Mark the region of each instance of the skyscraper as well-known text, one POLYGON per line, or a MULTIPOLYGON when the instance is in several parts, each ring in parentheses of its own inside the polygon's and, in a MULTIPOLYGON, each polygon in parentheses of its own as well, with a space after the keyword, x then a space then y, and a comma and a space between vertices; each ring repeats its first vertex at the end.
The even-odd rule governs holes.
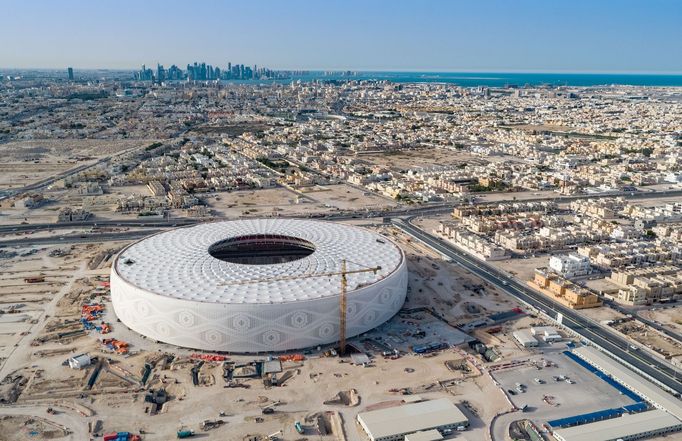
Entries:
POLYGON ((166 78, 166 72, 163 66, 157 63, 157 81, 160 82, 165 80, 166 78))
POLYGON ((72 67, 68 67, 67 71, 68 73, 68 79, 71 81, 75 80, 74 79, 73 69, 72 67))

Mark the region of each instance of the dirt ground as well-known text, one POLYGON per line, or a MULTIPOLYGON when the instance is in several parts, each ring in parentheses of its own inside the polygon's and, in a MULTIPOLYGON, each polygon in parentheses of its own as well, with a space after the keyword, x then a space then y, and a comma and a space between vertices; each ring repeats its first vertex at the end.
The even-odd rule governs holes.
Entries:
POLYGON ((16 141, 3 144, 3 154, 0 158, 0 189, 19 187, 36 182, 60 172, 93 162, 96 159, 122 152, 126 150, 146 146, 157 140, 96 140, 74 139, 64 140, 46 139, 44 140, 16 141))
MULTIPOLYGON (((362 410, 399 402, 404 390, 426 399, 450 397, 472 420, 466 439, 483 440, 494 415, 510 409, 504 394, 482 367, 489 364, 465 349, 470 338, 453 326, 517 307, 517 302, 393 229, 363 220, 353 220, 352 224, 364 224, 394 239, 406 252, 410 274, 407 308, 424 308, 434 312, 402 313, 374 332, 348 342, 373 356, 370 367, 355 366, 337 357, 326 358, 313 351, 303 362, 284 362, 282 376, 290 376, 281 387, 270 387, 259 378, 238 379, 239 387, 227 387, 221 363, 205 363, 199 370, 200 385, 193 386, 191 368, 197 364, 189 358, 193 351, 149 341, 118 323, 110 305, 109 291, 104 285, 114 253, 124 242, 17 250, 18 256, 0 262, 0 307, 7 312, 14 304, 17 312, 0 316, 1 378, 21 378, 18 405, 26 407, 34 415, 67 425, 73 432, 64 439, 81 440, 91 424, 99 434, 114 431, 145 432, 144 440, 169 440, 180 427, 201 432, 206 439, 242 440, 248 435, 266 436, 281 430, 283 439, 297 439, 293 423, 298 420, 305 426, 305 435, 321 439, 338 439, 341 426, 348 441, 366 440, 355 418, 362 410), (113 331, 105 337, 96 331, 69 333, 80 330, 80 307, 84 304, 101 303, 108 309, 102 319, 111 325, 113 331), (411 354, 413 344, 438 339, 461 346, 425 356, 411 354), (165 388, 171 399, 154 415, 144 397, 147 389, 165 388), (84 370, 72 370, 62 364, 70 356, 86 352, 100 361, 84 370), (98 341, 107 336, 130 342, 129 355, 112 354, 98 341), (359 405, 323 404, 340 392, 354 388, 357 392, 359 405), (337 427, 336 434, 319 436, 313 420, 319 411, 337 427), (199 429, 203 419, 224 419, 223 426, 207 432, 199 429), (405 351, 397 360, 382 357, 383 344, 405 351), (22 279, 38 272, 46 281, 29 285, 22 279), (144 387, 141 383, 145 362, 154 366, 144 387), (168 365, 160 362, 162 353, 174 354, 175 360, 168 365), (48 405, 58 410, 57 416, 45 413, 48 405), (276 412, 263 415, 262 407, 271 406, 276 412), (65 255, 54 256, 55 249, 62 249, 65 255), (92 377, 99 365, 99 376, 92 377)), ((482 330, 473 334, 499 353, 503 362, 534 353, 519 348, 511 336, 512 330, 542 322, 536 317, 524 316, 505 323, 495 335, 482 330)), ((229 360, 237 364, 253 362, 264 357, 231 356, 229 360)))
POLYGON ((416 163, 423 167, 450 165, 473 164, 485 165, 488 161, 478 157, 465 153, 441 149, 425 149, 423 150, 415 150, 396 152, 390 152, 382 154, 373 154, 361 155, 357 158, 365 162, 369 165, 374 165, 387 168, 393 171, 402 171, 414 168, 416 163))
POLYGON ((258 216, 299 215, 303 217, 316 213, 328 213, 340 210, 354 209, 381 210, 395 206, 396 203, 374 194, 364 192, 354 187, 343 184, 320 187, 308 187, 296 190, 280 187, 258 190, 246 190, 227 192, 218 192, 206 196, 206 201, 217 216, 232 218, 243 216, 258 216))
POLYGON ((0 189, 9 189, 17 187, 21 187, 76 167, 79 164, 75 162, 65 163, 43 164, 36 164, 32 162, 6 162, 0 164, 0 189))
MULTIPOLYGON (((18 249, 14 258, 0 260, 0 308, 7 313, 0 315, 0 373, 4 379, 22 378, 17 404, 35 417, 46 418, 28 426, 18 415, 1 423, 25 427, 13 429, 14 440, 54 438, 51 422, 67 426, 73 433, 58 439, 81 440, 93 424, 98 434, 113 431, 145 432, 144 440, 171 440, 180 427, 199 431, 206 439, 243 440, 249 436, 265 436, 282 430, 283 439, 296 439, 294 421, 302 422, 306 435, 321 439, 338 439, 341 426, 348 441, 366 440, 355 418, 360 411, 397 404, 405 391, 426 399, 449 397, 471 419, 471 427, 464 436, 470 440, 484 440, 495 415, 511 410, 505 394, 508 381, 500 386, 487 373, 492 366, 512 362, 526 363, 528 359, 563 350, 563 344, 531 349, 521 348, 512 336, 513 330, 552 324, 530 313, 496 326, 479 328, 469 336, 454 328, 523 305, 393 228, 359 218, 348 222, 374 229, 394 240, 406 253, 410 275, 406 308, 420 312, 404 311, 387 323, 348 343, 372 355, 371 367, 354 366, 336 357, 327 358, 314 351, 302 362, 284 362, 282 378, 289 377, 281 387, 270 387, 259 378, 238 379, 238 387, 227 387, 221 363, 205 363, 199 371, 200 385, 194 386, 190 369, 197 364, 189 358, 193 351, 147 340, 118 323, 112 309, 108 289, 101 284, 108 276, 112 257, 125 242, 18 249), (106 351, 96 330, 56 339, 57 334, 80 330, 80 305, 99 302, 108 308, 103 318, 114 329, 108 336, 130 342, 130 355, 120 355, 106 351), (95 382, 89 387, 95 366, 79 371, 62 365, 68 357, 85 352, 103 361, 95 382), (459 347, 424 356, 412 355, 411 346, 436 339, 459 347), (467 348, 466 342, 473 337, 488 345, 500 358, 493 363, 486 362, 467 348), (171 398, 155 416, 145 398, 146 390, 164 388, 171 398), (155 362, 146 385, 140 384, 145 365, 165 353, 174 354, 174 362, 166 366, 155 362), (357 391, 357 405, 323 403, 351 388, 357 391), (319 412, 337 433, 319 436, 314 423, 319 412), (205 419, 222 419, 225 423, 217 429, 202 431, 199 424, 205 419), (401 350, 401 356, 393 361, 380 355, 385 348, 401 350), (45 276, 45 281, 29 285, 23 278, 38 275, 45 276), (47 415, 47 406, 57 409, 58 415, 47 415), (262 407, 273 407, 274 413, 262 414, 262 407)), ((642 313, 662 322, 676 322, 682 319, 675 310, 660 309, 642 313)), ((607 307, 583 311, 597 322, 624 317, 607 307)), ((262 357, 232 356, 228 359, 236 364, 249 363, 262 357)), ((565 413, 542 408, 540 419, 565 413)), ((560 384, 566 397, 576 391, 560 384)), ((655 338, 651 331, 638 337, 655 338)), ((531 395, 516 398, 528 401, 531 395)))
POLYGON ((677 332, 682 332, 682 310, 676 307, 655 307, 645 310, 639 311, 639 315, 647 319, 658 322, 677 332))
POLYGON ((634 320, 611 325, 613 328, 652 350, 666 357, 676 356, 682 353, 682 344, 668 336, 655 330, 648 326, 634 320))
POLYGON ((6 441, 26 441, 40 439, 44 440, 55 439, 64 439, 66 433, 59 426, 52 424, 45 420, 37 418, 25 416, 0 416, 0 438, 6 441))

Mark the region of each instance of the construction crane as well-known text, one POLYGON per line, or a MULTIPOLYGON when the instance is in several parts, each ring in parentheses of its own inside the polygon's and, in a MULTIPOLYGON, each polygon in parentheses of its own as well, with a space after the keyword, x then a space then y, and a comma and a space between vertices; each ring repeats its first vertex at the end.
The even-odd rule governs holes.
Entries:
POLYGON ((353 274, 371 272, 375 274, 382 269, 381 266, 351 270, 347 270, 347 259, 341 260, 341 271, 337 272, 328 272, 267 278, 255 279, 241 280, 230 282, 224 282, 220 285, 240 285, 254 283, 262 283, 320 277, 328 277, 340 275, 341 279, 340 304, 339 331, 339 354, 344 355, 346 348, 346 326, 347 304, 347 289, 348 281, 347 276, 353 274))

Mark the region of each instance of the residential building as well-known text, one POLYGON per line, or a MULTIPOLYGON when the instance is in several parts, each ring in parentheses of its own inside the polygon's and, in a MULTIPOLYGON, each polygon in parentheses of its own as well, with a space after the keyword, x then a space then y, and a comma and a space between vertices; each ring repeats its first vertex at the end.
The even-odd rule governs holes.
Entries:
POLYGON ((569 278, 577 277, 586 275, 591 272, 590 259, 587 257, 573 253, 568 254, 551 256, 549 260, 549 267, 554 271, 564 277, 569 278))

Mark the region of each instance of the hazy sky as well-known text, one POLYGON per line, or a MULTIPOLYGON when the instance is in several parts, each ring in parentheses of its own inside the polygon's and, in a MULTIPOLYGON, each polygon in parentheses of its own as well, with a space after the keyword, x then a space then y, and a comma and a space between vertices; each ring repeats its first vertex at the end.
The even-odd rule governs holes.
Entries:
POLYGON ((682 0, 470 0, 466 1, 448 0, 320 0, 314 1, 254 0, 181 0, 0 0, 0 67, 136 68, 142 64, 176 64, 183 68, 188 63, 201 60, 222 67, 229 61, 278 68, 375 70, 488 71, 585 71, 682 72, 682 0))

